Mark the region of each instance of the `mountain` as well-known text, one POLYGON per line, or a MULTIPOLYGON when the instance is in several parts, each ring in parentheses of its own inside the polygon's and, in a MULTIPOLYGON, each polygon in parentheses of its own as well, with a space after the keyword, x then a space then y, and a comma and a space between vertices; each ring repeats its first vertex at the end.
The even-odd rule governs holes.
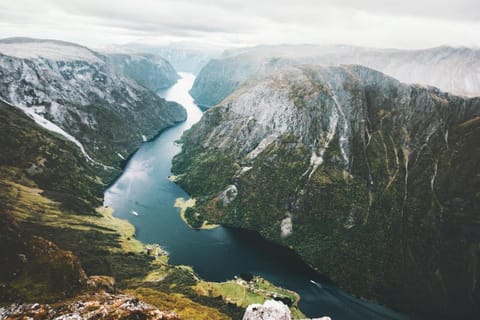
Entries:
POLYGON ((285 67, 264 78, 253 80, 241 86, 221 103, 205 112, 203 119, 182 136, 182 152, 173 159, 173 170, 178 183, 198 201, 187 218, 192 225, 198 225, 205 221, 255 230, 268 239, 293 248, 314 268, 357 296, 376 300, 401 311, 441 318, 477 319, 480 314, 480 287, 477 280, 480 273, 480 161, 480 98, 465 98, 442 92, 435 88, 404 84, 380 72, 361 66, 327 67, 303 65, 285 67))
POLYGON ((142 52, 157 55, 162 57, 169 61, 177 71, 198 74, 202 67, 207 64, 210 59, 218 57, 222 52, 222 47, 207 45, 199 43, 179 42, 175 42, 167 45, 159 46, 136 43, 132 43, 121 46, 116 46, 109 49, 116 51, 121 50, 132 53, 138 52, 142 52))
POLYGON ((139 84, 155 92, 156 91, 167 88, 176 83, 179 77, 172 65, 168 61, 161 57, 148 54, 109 54, 108 57, 121 73, 134 80, 139 84))
POLYGON ((179 104, 167 102, 120 71, 117 65, 106 57, 87 48, 75 44, 50 40, 40 40, 24 38, 12 38, 0 41, 0 98, 22 109, 39 123, 75 142, 91 160, 99 161, 107 165, 117 165, 137 148, 142 141, 153 137, 164 129, 186 119, 186 112, 179 104))
POLYGON ((480 50, 467 48, 440 47, 421 50, 376 49, 341 45, 320 46, 308 45, 284 45, 282 46, 262 46, 226 51, 221 57, 211 60, 199 73, 191 92, 197 103, 207 107, 215 105, 220 102, 242 84, 251 78, 263 77, 286 65, 305 64, 335 65, 346 64, 360 64, 377 70, 407 83, 416 83, 438 87, 444 91, 467 96, 480 96, 480 50))
POLYGON ((167 46, 165 47, 158 48, 155 52, 169 60, 174 65, 176 69, 183 72, 187 72, 195 74, 198 74, 203 67, 203 66, 207 64, 210 59, 218 55, 218 50, 202 50, 194 47, 176 46, 167 46))

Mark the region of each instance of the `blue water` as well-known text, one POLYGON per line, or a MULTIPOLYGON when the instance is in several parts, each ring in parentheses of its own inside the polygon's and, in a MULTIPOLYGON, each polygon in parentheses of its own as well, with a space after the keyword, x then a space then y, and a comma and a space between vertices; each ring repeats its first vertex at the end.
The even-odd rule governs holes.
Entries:
POLYGON ((209 281, 224 281, 242 273, 259 275, 275 284, 295 291, 301 295, 300 308, 308 317, 315 317, 327 315, 337 320, 409 319, 380 305, 357 299, 345 293, 305 265, 299 257, 290 250, 267 242, 254 233, 242 230, 221 227, 211 230, 193 230, 184 224, 179 215, 179 209, 173 207, 175 200, 179 197, 189 198, 187 194, 179 187, 166 178, 171 175, 171 159, 182 149, 173 142, 179 139, 184 131, 189 128, 201 118, 202 113, 188 93, 194 81, 193 74, 181 73, 182 78, 171 88, 158 94, 164 98, 182 104, 188 112, 188 119, 183 123, 167 130, 154 140, 144 144, 129 161, 123 174, 105 193, 104 204, 115 208, 115 216, 129 220, 136 228, 136 238, 145 243, 158 243, 170 253, 170 263, 191 265, 200 276, 209 281), (131 212, 138 212, 138 217, 131 212))

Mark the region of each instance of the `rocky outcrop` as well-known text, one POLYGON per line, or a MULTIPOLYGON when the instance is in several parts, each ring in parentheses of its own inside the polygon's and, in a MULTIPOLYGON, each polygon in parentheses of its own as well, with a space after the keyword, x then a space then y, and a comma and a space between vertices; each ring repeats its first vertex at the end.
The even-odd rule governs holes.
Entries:
POLYGON ((280 302, 273 300, 268 300, 263 304, 253 304, 248 306, 243 317, 243 320, 292 320, 293 318, 289 309, 286 305, 280 302))
POLYGON ((480 288, 476 280, 479 274, 480 204, 477 192, 480 186, 480 169, 478 161, 480 150, 477 142, 480 138, 480 98, 469 99, 451 95, 432 88, 404 84, 379 72, 360 66, 322 67, 305 65, 284 68, 270 76, 244 85, 218 105, 205 113, 201 121, 184 134, 182 152, 174 158, 173 172, 178 176, 177 182, 198 200, 195 210, 201 218, 217 223, 256 230, 269 239, 294 248, 308 263, 356 295, 377 300, 402 311, 449 316, 461 311, 464 318, 475 318, 480 312, 480 288), (237 190, 229 203, 219 203, 233 184, 237 190))
POLYGON ((198 104, 208 107, 219 103, 237 88, 251 79, 263 77, 286 65, 305 64, 333 65, 346 64, 360 64, 378 70, 407 83, 416 83, 438 87, 442 90, 456 94, 471 96, 480 96, 480 77, 479 72, 480 62, 480 53, 479 49, 443 47, 421 50, 413 50, 375 49, 340 45, 322 46, 304 45, 283 46, 262 46, 246 49, 231 50, 225 53, 222 57, 211 60, 200 72, 190 92, 198 104))
MULTIPOLYGON (((272 300, 268 300, 262 304, 253 304, 248 306, 243 317, 243 320, 292 320, 294 319, 289 309, 286 305, 279 301, 272 300)), ((310 319, 311 320, 331 320, 331 317, 320 317, 322 318, 310 319)))
POLYGON ((13 320, 30 319, 54 319, 58 320, 77 319, 134 319, 169 320, 177 320, 181 319, 174 313, 161 311, 157 308, 141 301, 134 297, 121 294, 96 293, 77 297, 71 300, 53 305, 43 304, 14 304, 6 308, 0 308, 0 318, 13 320))
POLYGON ((14 38, 0 41, 0 98, 29 114, 36 122, 76 143, 90 160, 94 159, 109 165, 118 164, 135 150, 147 138, 152 138, 162 130, 186 119, 186 112, 179 104, 165 101, 118 70, 108 58, 82 46, 58 41, 14 38))
POLYGON ((179 77, 172 65, 165 59, 158 56, 146 54, 109 54, 108 57, 119 71, 129 78, 134 80, 139 84, 155 92, 169 87, 176 83, 179 77))
POLYGON ((88 278, 87 282, 87 286, 89 290, 96 292, 99 292, 116 293, 115 280, 113 277, 105 276, 93 275, 88 278))

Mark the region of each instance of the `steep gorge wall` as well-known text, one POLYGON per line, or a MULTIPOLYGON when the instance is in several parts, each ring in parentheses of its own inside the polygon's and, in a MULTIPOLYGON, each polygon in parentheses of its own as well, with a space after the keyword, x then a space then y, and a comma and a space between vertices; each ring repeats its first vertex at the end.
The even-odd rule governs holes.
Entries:
POLYGON ((311 265, 356 295, 378 300, 402 311, 449 317, 455 315, 472 319, 479 314, 480 289, 476 280, 479 274, 480 209, 480 165, 478 161, 480 157, 480 98, 467 99, 440 92, 436 89, 407 85, 368 68, 357 66, 333 67, 301 66, 286 68, 262 80, 253 81, 236 91, 219 105, 206 112, 202 120, 183 136, 183 152, 174 158, 173 172, 178 175, 178 183, 198 200, 195 218, 259 231, 264 237, 294 248, 311 265))

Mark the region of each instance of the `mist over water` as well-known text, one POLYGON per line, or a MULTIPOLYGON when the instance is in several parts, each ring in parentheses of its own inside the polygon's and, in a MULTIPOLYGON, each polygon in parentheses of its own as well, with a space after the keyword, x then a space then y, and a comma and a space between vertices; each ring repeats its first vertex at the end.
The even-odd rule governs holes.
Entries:
POLYGON ((189 197, 182 189, 168 179, 171 174, 171 161, 174 155, 181 151, 181 147, 175 144, 184 131, 200 120, 202 113, 188 93, 195 79, 194 74, 180 73, 182 78, 172 87, 158 94, 167 100, 176 101, 186 108, 188 115, 187 121, 165 131, 154 140, 143 144, 136 154, 131 158, 122 175, 104 194, 104 204, 114 208, 117 217, 129 220, 136 228, 136 238, 145 243, 159 243, 170 255, 170 263, 175 264, 191 265, 200 276, 209 281, 224 281, 242 273, 259 275, 275 284, 295 291, 301 295, 300 308, 308 317, 329 316, 336 320, 408 319, 408 318, 379 305, 356 299, 340 290, 328 281, 312 270, 292 251, 266 241, 255 233, 242 230, 221 227, 211 230, 193 230, 183 223, 179 214, 179 209, 172 206, 178 197, 189 197))

